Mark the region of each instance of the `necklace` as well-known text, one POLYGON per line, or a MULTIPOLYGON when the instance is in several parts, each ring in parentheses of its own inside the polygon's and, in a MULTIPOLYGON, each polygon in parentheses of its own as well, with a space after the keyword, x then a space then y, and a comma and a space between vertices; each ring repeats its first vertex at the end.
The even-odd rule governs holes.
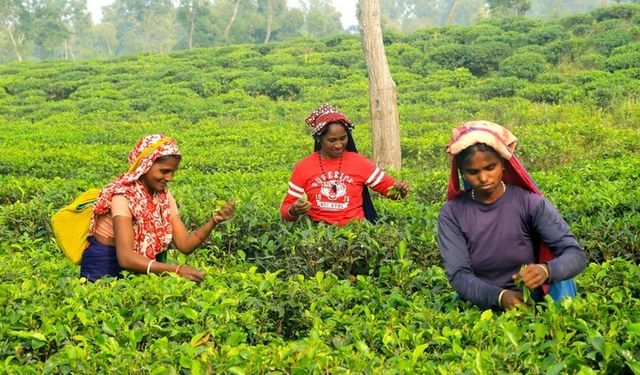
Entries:
MULTIPOLYGON (((475 195, 475 191, 473 188, 471 191, 471 196, 472 200, 476 201, 475 195)), ((505 191, 506 193, 506 185, 502 180, 501 182, 503 189, 503 195, 505 191)))
MULTIPOLYGON (((324 170, 322 162, 322 158, 320 155, 320 151, 318 151, 318 158, 321 171, 323 175, 323 176, 327 176, 324 170)), ((344 153, 344 152, 340 154, 338 172, 338 176, 340 175, 342 163, 342 157, 344 153)), ((331 183, 331 188, 334 193, 337 193, 337 187, 335 182, 331 183)))

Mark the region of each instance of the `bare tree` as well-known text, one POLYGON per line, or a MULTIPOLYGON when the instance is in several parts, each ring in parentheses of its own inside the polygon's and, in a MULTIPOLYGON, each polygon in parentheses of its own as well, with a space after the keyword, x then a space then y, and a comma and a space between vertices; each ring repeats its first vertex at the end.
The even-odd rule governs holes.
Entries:
POLYGON ((14 34, 12 30, 13 26, 8 23, 7 22, 6 27, 8 32, 18 61, 22 61, 22 57, 19 51, 18 46, 18 45, 22 43, 24 39, 24 34, 20 34, 19 36, 14 36, 14 34))
POLYGON ((21 45, 25 38, 24 34, 17 31, 20 18, 20 13, 21 9, 19 8, 18 4, 7 1, 0 2, 0 22, 6 29, 11 41, 17 60, 22 62, 23 58, 19 50, 19 45, 21 45))
POLYGON ((193 44, 193 36, 195 25, 195 21, 194 23, 195 17, 196 7, 198 6, 197 1, 198 0, 193 0, 189 2, 188 7, 188 20, 189 24, 188 41, 188 50, 192 50, 193 44))
POLYGON ((461 0, 454 0, 450 11, 446 21, 445 25, 451 25, 453 22, 457 13, 457 11, 460 5, 461 0))
POLYGON ((240 0, 236 0, 234 4, 232 15, 229 20, 226 26, 225 27, 223 34, 225 41, 228 37, 229 33, 232 26, 235 21, 238 11, 240 3, 240 0))
POLYGON ((63 47, 64 59, 67 60, 75 60, 75 57, 72 50, 70 40, 65 38, 63 47))
POLYGON ((271 0, 267 0, 267 24, 266 28, 264 44, 266 44, 269 42, 271 34, 273 23, 273 1, 271 0))
POLYGON ((94 32, 97 42, 104 42, 108 52, 109 56, 114 56, 114 48, 117 44, 116 29, 114 23, 104 21, 94 26, 94 32))
POLYGON ((384 48, 382 33, 380 23, 380 5, 379 0, 358 0, 358 17, 362 43, 367 69, 369 84, 369 96, 371 116, 373 159, 377 164, 384 168, 400 169, 401 165, 400 135, 399 120, 395 88, 396 86, 391 76, 384 48))

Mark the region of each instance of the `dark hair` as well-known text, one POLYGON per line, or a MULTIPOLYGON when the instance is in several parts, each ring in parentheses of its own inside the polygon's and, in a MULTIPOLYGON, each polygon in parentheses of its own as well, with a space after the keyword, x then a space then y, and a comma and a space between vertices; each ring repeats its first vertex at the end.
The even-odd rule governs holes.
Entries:
POLYGON ((171 158, 175 158, 179 160, 181 160, 181 155, 163 155, 165 156, 161 156, 154 160, 154 164, 156 162, 164 162, 170 159, 171 158))
POLYGON ((476 143, 466 148, 456 155, 455 158, 456 164, 461 173, 464 166, 475 153, 480 152, 492 153, 502 161, 504 159, 495 149, 488 145, 484 143, 476 143))
MULTIPOLYGON (((341 122, 333 122, 328 124, 318 135, 314 135, 314 151, 319 152, 321 147, 321 137, 325 135, 328 130, 332 125, 337 124, 342 125, 347 133, 348 138, 345 150, 357 153, 358 152, 351 132, 347 126, 341 122)), ((365 185, 362 191, 362 198, 364 215, 367 220, 373 223, 377 222, 377 213, 373 204, 368 187, 365 185)))
POLYGON ((351 132, 347 126, 341 122, 333 122, 326 125, 322 131, 318 134, 314 136, 314 151, 319 151, 321 147, 321 139, 328 131, 331 126, 335 124, 343 126, 347 134, 348 139, 346 145, 345 150, 353 152, 358 152, 351 132))

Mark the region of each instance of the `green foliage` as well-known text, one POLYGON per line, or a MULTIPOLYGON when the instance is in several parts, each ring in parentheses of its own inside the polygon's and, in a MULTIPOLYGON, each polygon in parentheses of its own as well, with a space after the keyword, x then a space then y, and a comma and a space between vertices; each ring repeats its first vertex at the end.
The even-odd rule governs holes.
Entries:
POLYGON ((624 19, 628 20, 640 13, 640 5, 632 4, 623 4, 614 6, 595 9, 592 13, 595 19, 600 22, 605 20, 616 19, 624 19))
POLYGON ((555 25, 551 24, 538 27, 531 30, 527 33, 529 44, 535 44, 542 45, 568 37, 567 33, 564 27, 560 25, 555 25))
POLYGON ((628 30, 615 28, 615 29, 608 30, 594 36, 592 40, 596 51, 605 56, 609 56, 614 49, 618 47, 622 46, 634 40, 632 32, 628 30))
POLYGON ((526 85, 527 82, 515 77, 497 77, 491 79, 485 80, 482 85, 478 87, 481 98, 488 100, 497 97, 508 97, 513 96, 522 88, 526 85))
POLYGON ((473 82, 475 78, 466 68, 460 68, 451 71, 449 70, 439 70, 431 74, 427 77, 424 88, 431 91, 438 90, 446 87, 461 88, 467 86, 473 82))
POLYGON ((569 30, 575 34, 582 35, 582 33, 575 31, 582 30, 589 30, 593 25, 596 21, 593 15, 594 14, 586 13, 582 14, 578 14, 570 16, 563 18, 559 21, 565 28, 569 30))
POLYGON ((594 37, 613 29, 636 36, 629 18, 596 18, 593 14, 551 24, 525 19, 492 20, 473 27, 431 28, 407 35, 394 34, 386 53, 397 85, 404 169, 387 173, 408 181, 413 191, 406 200, 392 201, 372 194, 380 219, 375 225, 362 221, 338 228, 306 221, 282 222, 278 211, 292 166, 313 147, 302 119, 319 104, 328 100, 342 109, 357 124, 354 135, 361 153, 371 155, 368 84, 358 37, 229 46, 160 55, 144 54, 113 60, 8 64, 0 66, 0 250, 0 357, 0 373, 471 373, 549 373, 630 373, 639 367, 638 301, 640 242, 639 171, 640 69, 632 60, 639 48, 632 40, 609 44, 603 56, 594 37), (559 209, 592 263, 577 279, 580 297, 558 304, 547 302, 509 312, 481 311, 456 297, 440 264, 435 223, 445 198, 450 164, 443 150, 452 127, 473 119, 486 119, 505 125, 520 138, 516 153, 547 197, 559 209), (187 263, 208 273, 201 285, 171 276, 126 275, 124 279, 85 283, 53 242, 48 220, 52 213, 86 188, 102 186, 126 168, 126 154, 137 139, 149 133, 164 132, 176 137, 185 156, 170 188, 179 203, 181 217, 190 231, 208 219, 217 202, 235 197, 238 203, 237 217, 216 229, 202 249, 187 258, 170 249, 169 262, 187 263))
POLYGON ((543 52, 546 58, 547 62, 556 65, 562 62, 571 63, 575 61, 583 52, 585 48, 585 43, 579 39, 573 38, 567 38, 559 40, 547 44, 544 49, 543 52))
POLYGON ((402 258, 402 250, 398 248, 398 260, 386 266, 377 278, 360 276, 351 281, 320 272, 308 278, 300 276, 282 280, 277 273, 258 273, 255 268, 236 265, 208 268, 204 282, 198 285, 170 276, 129 276, 119 281, 106 279, 90 285, 68 271, 66 266, 34 255, 50 250, 50 243, 30 242, 23 238, 10 250, 16 255, 3 261, 9 276, 19 288, 0 287, 3 299, 1 324, 6 333, 0 347, 4 360, 1 365, 4 372, 98 372, 105 369, 116 372, 146 371, 155 372, 205 371, 224 372, 312 371, 316 370, 355 371, 462 372, 472 366, 490 372, 515 371, 524 366, 544 371, 563 369, 572 373, 584 368, 605 372, 619 372, 638 363, 638 327, 631 312, 640 308, 637 296, 640 272, 636 264, 620 260, 590 266, 577 280, 582 296, 556 304, 547 300, 533 308, 500 313, 480 310, 456 299, 448 289, 445 272, 438 267, 423 269, 402 258), (29 259, 34 270, 28 275, 14 271, 25 266, 29 259))
POLYGON ((532 52, 525 52, 517 55, 513 55, 503 60, 500 64, 500 70, 502 75, 507 76, 513 76, 518 78, 532 80, 540 73, 544 70, 546 61, 544 57, 540 54, 532 52))
POLYGON ((506 18, 498 18, 487 21, 490 23, 496 25, 505 31, 511 31, 521 33, 529 33, 533 29, 541 25, 540 21, 535 20, 522 17, 510 17, 506 18))
POLYGON ((461 44, 445 44, 435 48, 429 52, 428 59, 442 68, 451 70, 462 67, 469 59, 468 53, 469 47, 461 44))
POLYGON ((555 104, 562 102, 566 98, 568 91, 568 86, 561 84, 529 84, 518 93, 523 97, 533 102, 555 104))
POLYGON ((631 51, 629 52, 621 53, 617 53, 607 58, 604 62, 604 66, 606 70, 613 72, 613 71, 640 67, 640 51, 631 51))
POLYGON ((463 65, 475 75, 481 76, 497 70, 502 60, 510 56, 512 51, 510 46, 508 44, 501 42, 487 42, 485 43, 478 43, 469 47, 468 52, 468 58, 463 65))

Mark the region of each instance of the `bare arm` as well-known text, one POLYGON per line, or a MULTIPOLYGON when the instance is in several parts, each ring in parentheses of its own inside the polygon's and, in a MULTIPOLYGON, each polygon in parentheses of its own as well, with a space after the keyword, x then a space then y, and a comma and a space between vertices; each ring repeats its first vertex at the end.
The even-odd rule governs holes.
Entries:
POLYGON ((194 281, 200 281, 204 275, 200 272, 187 266, 183 266, 163 263, 150 260, 134 251, 134 240, 133 221, 131 217, 121 216, 116 216, 113 218, 114 228, 116 253, 119 265, 124 269, 140 273, 151 272, 158 274, 166 272, 177 272, 181 276, 194 281))
POLYGON ((235 214, 236 206, 235 201, 228 202, 202 226, 190 233, 187 230, 178 213, 172 216, 172 232, 174 244, 179 251, 185 254, 189 254, 201 245, 207 239, 214 228, 221 223, 232 218, 235 214))

